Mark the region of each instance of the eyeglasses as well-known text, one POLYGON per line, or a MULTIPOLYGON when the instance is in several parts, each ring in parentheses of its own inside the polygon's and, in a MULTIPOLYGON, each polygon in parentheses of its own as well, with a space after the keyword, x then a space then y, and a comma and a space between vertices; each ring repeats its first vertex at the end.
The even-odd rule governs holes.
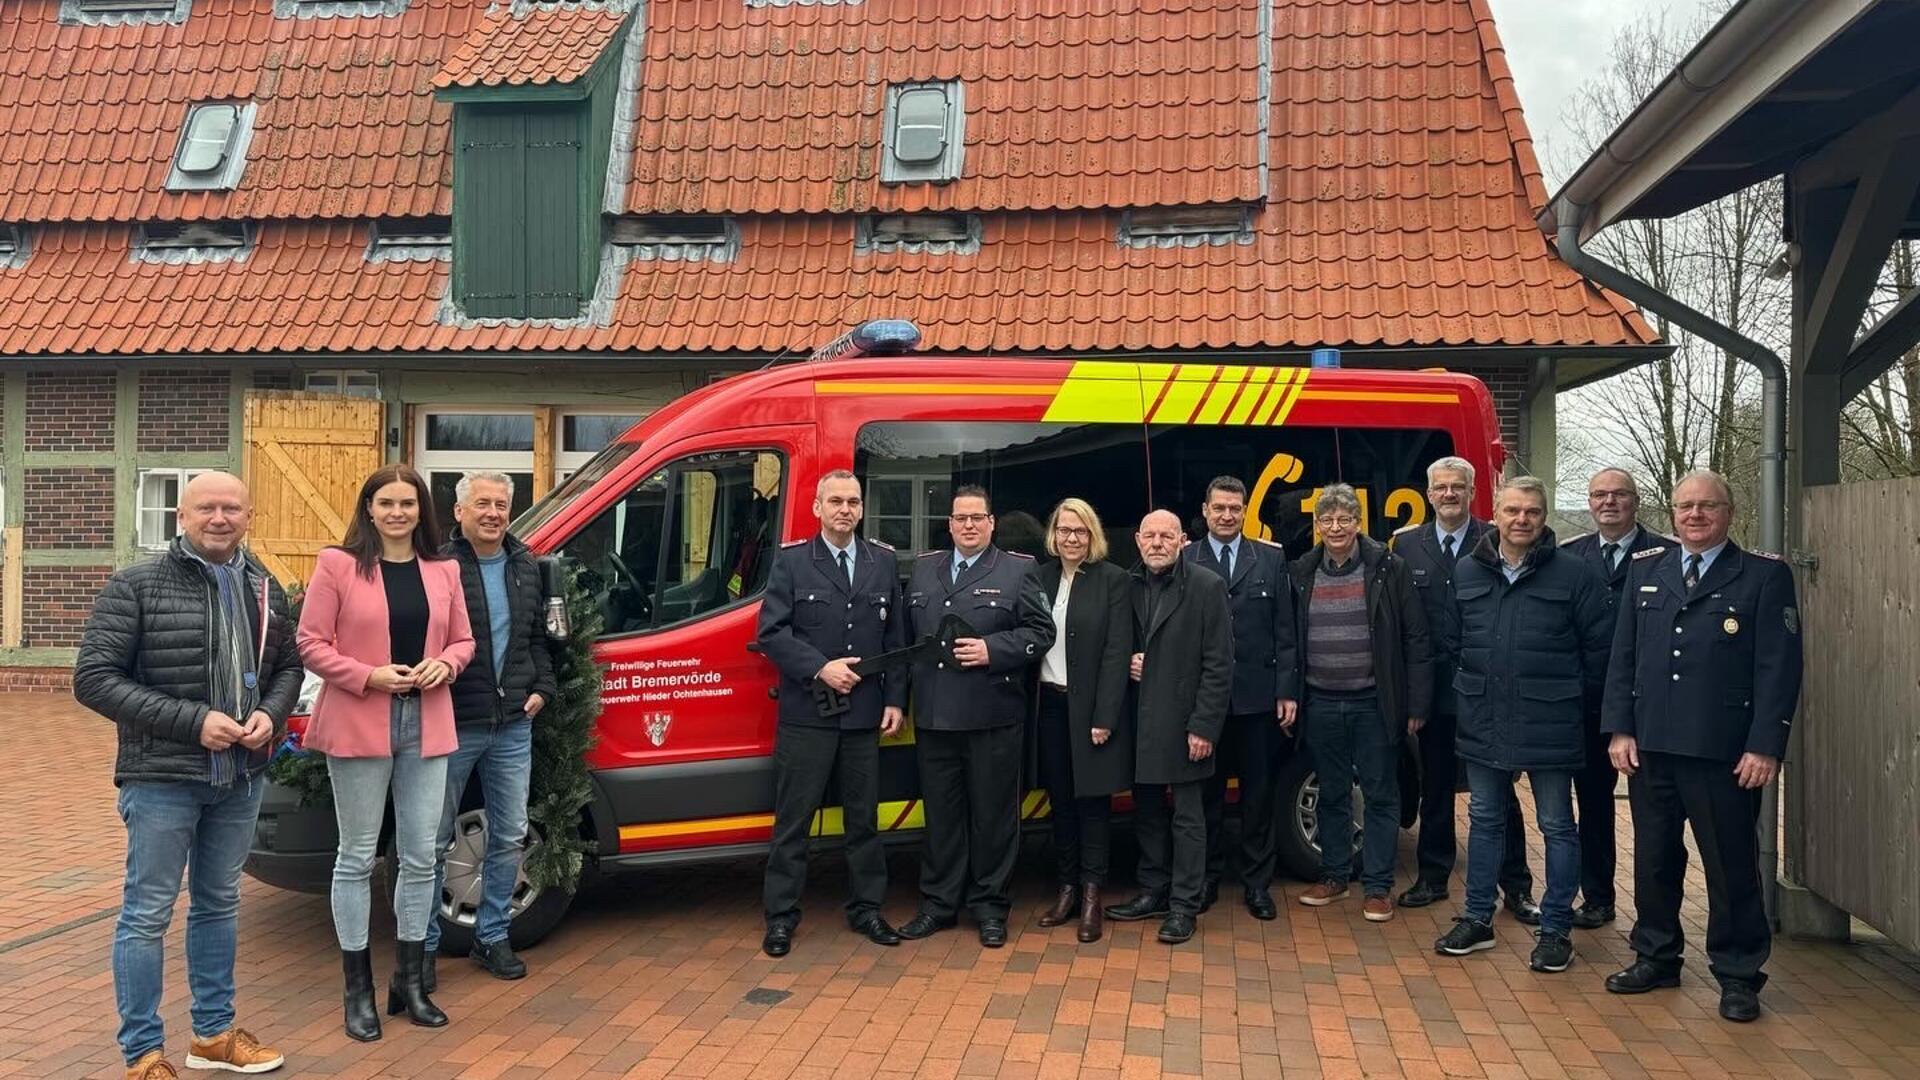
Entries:
POLYGON ((1054 529, 1056 537, 1063 539, 1088 539, 1091 535, 1090 529, 1082 527, 1071 527, 1061 526, 1054 529))
POLYGON ((1607 489, 1605 490, 1590 490, 1588 494, 1589 501, 1596 502, 1615 500, 1625 501, 1631 499, 1637 498, 1637 493, 1626 489, 1607 489))
POLYGON ((1712 513, 1729 507, 1729 503, 1716 500, 1693 500, 1673 503, 1672 509, 1676 513, 1683 514, 1698 511, 1712 513))
POLYGON ((1471 491, 1470 485, 1455 483, 1436 483, 1429 486, 1429 492, 1435 494, 1463 494, 1471 491))
POLYGON ((1329 516, 1315 519, 1321 530, 1334 529, 1349 529, 1357 526, 1357 519, 1345 516, 1329 516))
POLYGON ((991 514, 949 514, 949 521, 953 524, 965 527, 981 525, 990 520, 991 514))

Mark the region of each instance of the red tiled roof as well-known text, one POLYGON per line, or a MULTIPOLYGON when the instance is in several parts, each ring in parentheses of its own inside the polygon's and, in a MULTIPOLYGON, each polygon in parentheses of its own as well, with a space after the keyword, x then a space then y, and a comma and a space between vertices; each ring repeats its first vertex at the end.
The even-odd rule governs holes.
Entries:
POLYGON ((868 315, 918 320, 931 348, 1037 351, 1340 346, 1635 346, 1656 340, 1637 312, 1561 264, 1532 222, 1546 194, 1485 0, 1274 0, 1268 120, 1231 104, 1255 102, 1260 0, 1034 0, 1051 18, 961 0, 872 0, 856 7, 651 0, 628 205, 649 210, 738 208, 737 199, 840 209, 871 205, 991 207, 1253 199, 1262 176, 1268 188, 1249 242, 1166 248, 1120 247, 1117 210, 982 211, 981 250, 969 255, 856 255, 851 214, 739 217, 741 247, 732 262, 635 261, 624 270, 606 327, 441 323, 447 262, 367 263, 365 217, 444 213, 450 208, 449 107, 432 103, 430 79, 482 15, 482 0, 417 0, 398 18, 271 19, 271 0, 199 0, 186 27, 55 27, 57 0, 0 3, 0 220, 62 222, 215 216, 261 219, 258 246, 244 262, 175 266, 130 261, 126 225, 42 224, 25 268, 0 270, 0 354, 596 349, 616 352, 807 350, 868 315), (884 79, 949 72, 967 81, 967 169, 955 184, 882 189, 870 176, 884 79), (247 176, 233 193, 167 194, 160 189, 187 102, 231 94, 260 102, 247 176), (775 82, 784 93, 748 92, 750 72, 775 82), (1265 158, 1247 148, 1246 130, 1264 130, 1265 158), (714 114, 664 118, 704 100, 714 114), (961 18, 961 8, 1001 12, 1002 19, 961 18), (927 3, 951 4, 952 18, 928 17, 927 3), (1160 80, 1184 72, 1175 94, 1160 80))
POLYGON ((627 13, 601 8, 565 8, 539 7, 516 15, 504 8, 487 15, 454 50, 445 67, 432 79, 433 88, 519 86, 571 83, 585 75, 627 22, 627 13))

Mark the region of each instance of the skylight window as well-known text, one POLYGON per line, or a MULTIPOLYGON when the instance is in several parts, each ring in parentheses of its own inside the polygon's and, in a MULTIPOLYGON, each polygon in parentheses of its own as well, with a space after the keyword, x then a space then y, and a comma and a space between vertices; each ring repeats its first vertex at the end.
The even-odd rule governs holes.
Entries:
POLYGON ((884 183, 947 182, 959 178, 963 166, 964 132, 964 98, 961 82, 949 82, 905 84, 888 88, 881 179, 884 183))
POLYGON ((230 190, 236 186, 244 170, 246 150, 250 141, 254 107, 251 103, 205 102, 191 105, 186 115, 166 186, 168 190, 230 190))

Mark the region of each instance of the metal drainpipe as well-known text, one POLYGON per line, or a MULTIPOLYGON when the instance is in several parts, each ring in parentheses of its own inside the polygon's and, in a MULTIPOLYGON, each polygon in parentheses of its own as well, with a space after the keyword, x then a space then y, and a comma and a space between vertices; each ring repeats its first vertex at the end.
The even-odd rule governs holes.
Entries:
MULTIPOLYGON (((1560 204, 1557 249, 1561 259, 1579 273, 1644 308, 1649 309, 1755 367, 1763 379, 1759 505, 1760 548, 1779 554, 1786 554, 1785 476, 1787 367, 1780 357, 1768 348, 1583 250, 1579 232, 1589 210, 1583 206, 1560 204)), ((1777 921, 1779 849, 1778 836, 1779 777, 1762 791, 1760 821, 1770 823, 1758 837, 1766 910, 1777 921)))

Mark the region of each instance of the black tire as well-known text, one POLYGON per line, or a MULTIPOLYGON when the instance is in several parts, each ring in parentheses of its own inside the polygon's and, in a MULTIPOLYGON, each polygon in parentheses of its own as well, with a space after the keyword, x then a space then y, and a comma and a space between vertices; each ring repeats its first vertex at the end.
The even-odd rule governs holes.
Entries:
MULTIPOLYGON (((1321 854, 1314 830, 1312 805, 1317 802, 1317 779, 1310 754, 1301 746, 1283 764, 1278 777, 1279 822, 1276 837, 1277 859, 1279 870, 1300 880, 1315 881, 1320 877, 1321 854)), ((1355 859, 1359 854, 1360 820, 1356 813, 1354 835, 1355 859)))
MULTIPOLYGON (((574 896, 572 891, 553 888, 542 889, 524 882, 514 898, 508 940, 516 950, 530 947, 540 942, 558 926, 568 911, 574 896)), ((474 943, 473 909, 456 910, 452 890, 448 888, 437 899, 435 917, 439 919, 441 935, 438 953, 448 956, 466 955, 474 943)), ((484 848, 484 812, 475 808, 464 813, 456 820, 455 851, 465 842, 484 848)), ((530 832, 529 847, 539 844, 538 832, 530 832)), ((450 858, 449 875, 454 873, 450 858)))

